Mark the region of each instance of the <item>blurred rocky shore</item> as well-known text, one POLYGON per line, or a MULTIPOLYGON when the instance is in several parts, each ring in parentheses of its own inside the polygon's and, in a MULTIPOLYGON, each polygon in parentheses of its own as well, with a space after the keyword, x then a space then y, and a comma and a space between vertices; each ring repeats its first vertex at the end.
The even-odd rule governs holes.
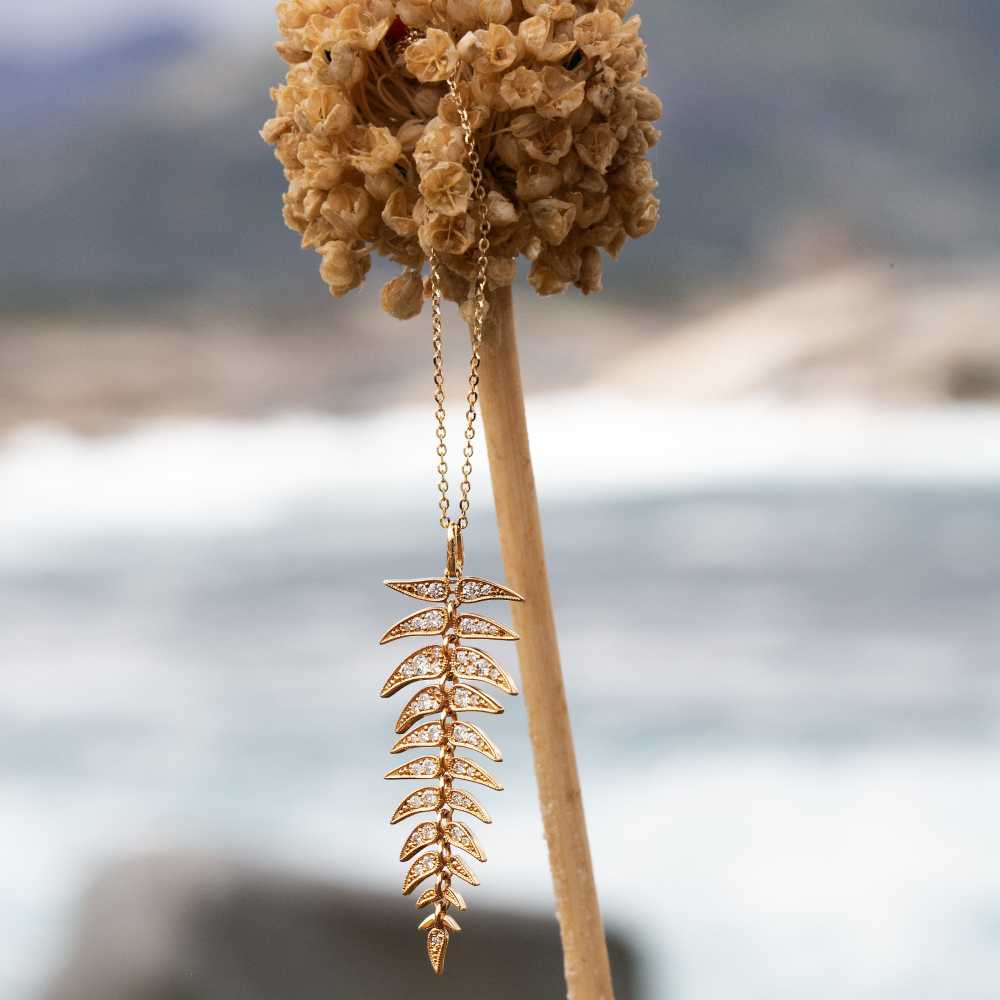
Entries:
MULTIPOLYGON (((439 1000, 471 996, 478 1000, 508 1000, 512 997, 555 998, 565 994, 556 921, 534 915, 481 911, 469 915, 467 931, 454 939, 448 962, 452 975, 439 980, 426 965, 422 935, 415 933, 406 914, 412 903, 201 855, 170 854, 120 860, 101 872, 81 903, 71 948, 44 994, 44 1000, 359 1000, 439 1000)), ((610 940, 617 1000, 636 1000, 639 995, 634 958, 619 938, 610 940)))
MULTIPOLYGON (((540 300, 525 292, 518 299, 523 360, 528 385, 534 393, 594 385, 643 400, 719 403, 757 397, 790 401, 859 400, 920 405, 1000 400, 1000 285, 986 273, 958 275, 876 263, 846 264, 654 313, 610 300, 540 300)), ((359 298, 330 305, 326 313, 225 309, 215 305, 48 315, 36 312, 0 317, 0 432, 39 422, 54 422, 87 433, 110 433, 154 418, 251 418, 292 411, 354 413, 420 401, 428 394, 426 324, 420 318, 400 325, 379 310, 374 285, 359 298)), ((466 350, 457 317, 451 324, 453 350, 466 350)))

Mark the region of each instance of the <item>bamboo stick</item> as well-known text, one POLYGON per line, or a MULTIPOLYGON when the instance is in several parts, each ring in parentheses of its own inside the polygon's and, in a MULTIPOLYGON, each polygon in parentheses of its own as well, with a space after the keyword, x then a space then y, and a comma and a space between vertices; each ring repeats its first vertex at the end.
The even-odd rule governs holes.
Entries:
POLYGON ((569 1000, 614 1000, 609 961, 594 878, 549 586, 529 442, 515 330, 512 293, 508 287, 493 294, 482 350, 480 395, 502 553, 508 584, 525 597, 525 603, 512 605, 513 622, 522 639, 517 643, 531 744, 561 935, 569 1000))

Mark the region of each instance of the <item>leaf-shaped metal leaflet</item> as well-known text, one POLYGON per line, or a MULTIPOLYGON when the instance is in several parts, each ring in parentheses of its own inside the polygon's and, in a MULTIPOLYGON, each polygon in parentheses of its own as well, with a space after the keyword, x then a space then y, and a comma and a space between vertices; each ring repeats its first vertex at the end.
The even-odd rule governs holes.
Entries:
POLYGON ((446 742, 444 729, 439 721, 435 721, 422 724, 398 740, 391 749, 391 754, 397 754, 413 748, 430 748, 442 746, 446 742))
MULTIPOLYGON (((446 913, 439 917, 441 921, 448 930, 457 933, 461 931, 461 927, 453 917, 446 913)), ((423 920, 418 927, 418 930, 425 930, 434 925, 438 922, 438 913, 432 913, 423 920)))
POLYGON ((443 710, 448 701, 448 697, 440 686, 431 686, 423 689, 412 697, 400 714, 395 727, 397 733, 402 734, 417 720, 426 716, 443 710))
POLYGON ((450 705, 453 711, 460 712, 482 712, 492 714, 503 714, 504 708, 489 696, 476 688, 462 684, 458 684, 451 690, 450 705))
POLYGON ((473 796, 463 790, 453 789, 446 796, 448 804, 454 809, 466 812, 483 822, 488 824, 492 822, 487 812, 473 796))
POLYGON ((505 626, 488 618, 470 613, 459 615, 456 631, 460 638, 467 639, 490 639, 512 641, 519 639, 517 633, 505 626))
POLYGON ((407 896, 420 882, 442 870, 442 855, 436 851, 427 851, 411 864, 404 878, 402 893, 407 896))
POLYGON ((461 747, 477 751, 485 756, 498 763, 502 761, 502 755, 497 747, 486 735, 481 728, 470 722, 462 720, 455 723, 448 732, 447 740, 453 747, 461 747))
POLYGON ((488 654, 481 650, 470 647, 458 647, 454 657, 454 671, 461 678, 494 685, 508 695, 516 696, 518 691, 510 675, 488 654))
POLYGON ((465 881, 472 886, 477 886, 481 883, 478 878, 459 856, 453 855, 447 864, 447 870, 453 875, 465 881))
MULTIPOLYGON (((424 780, 438 777, 441 772, 441 761, 440 757, 425 756, 406 763, 389 771, 385 776, 385 780, 410 779, 424 780)), ((470 777, 466 780, 477 780, 470 777)))
POLYGON ((388 678, 381 691, 381 697, 388 698, 406 685, 417 682, 437 679, 446 673, 447 663, 442 646, 425 646, 405 658, 388 678))
MULTIPOLYGON (((456 906, 460 911, 464 911, 468 908, 466 902, 460 893, 454 888, 449 886, 443 893, 443 898, 451 905, 456 906)), ((442 900, 442 895, 436 886, 424 891, 416 901, 416 909, 420 909, 428 904, 442 900)))
POLYGON ((441 790, 434 787, 424 787, 408 795, 399 805, 390 820, 390 824, 393 825, 413 815, 425 812, 432 812, 437 810, 441 803, 441 790))
POLYGON ((463 823, 452 820, 445 832, 445 838, 448 843, 465 851, 480 862, 486 862, 487 859, 482 849, 469 827, 463 823))
POLYGON ((425 578, 412 580, 388 580, 384 581, 385 586, 404 595, 426 602, 440 602, 446 600, 448 596, 448 582, 442 578, 425 578))
POLYGON ((448 930, 438 927, 433 927, 428 931, 427 942, 427 953, 434 972, 439 975, 443 973, 449 938, 448 930))
POLYGON ((421 850, 434 843, 438 834, 438 825, 434 822, 425 822, 420 824, 409 834, 400 852, 400 861, 404 862, 408 860, 421 850))
POLYGON ((380 640, 380 645, 402 638, 416 636, 434 636, 443 634, 447 626, 447 614, 443 608, 434 608, 412 614, 393 625, 380 640))
POLYGON ((461 604, 469 604, 493 600, 502 600, 518 602, 523 602, 524 598, 512 590, 496 583, 482 578, 474 577, 464 577, 458 585, 458 595, 461 604))
POLYGON ((503 786, 492 775, 471 761, 463 758, 455 758, 448 767, 447 772, 453 779, 459 779, 480 784, 496 791, 503 791, 503 786))

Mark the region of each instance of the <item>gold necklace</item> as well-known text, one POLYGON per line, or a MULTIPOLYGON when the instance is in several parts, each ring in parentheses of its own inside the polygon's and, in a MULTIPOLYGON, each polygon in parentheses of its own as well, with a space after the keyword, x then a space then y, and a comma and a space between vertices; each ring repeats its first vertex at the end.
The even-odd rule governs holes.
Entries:
POLYGON ((386 586, 404 595, 439 606, 409 615, 385 632, 381 645, 405 637, 440 636, 440 644, 424 646, 411 654, 393 671, 380 692, 384 698, 419 680, 433 682, 409 698, 394 727, 400 738, 391 749, 392 754, 420 748, 437 749, 437 755, 421 756, 387 772, 386 779, 437 780, 406 796, 391 818, 392 825, 421 813, 433 813, 435 818, 420 823, 406 838, 399 857, 404 863, 415 857, 404 876, 403 895, 408 895, 431 876, 435 882, 417 898, 417 909, 433 904, 433 911, 418 927, 427 931, 426 950, 435 973, 442 974, 451 934, 461 929, 449 909, 466 910, 466 903, 452 882, 457 879, 474 886, 480 881, 454 848, 483 863, 487 859, 468 825, 454 818, 458 811, 490 824, 488 813, 470 793, 454 786, 460 780, 500 791, 503 786, 473 760, 458 756, 459 747, 472 750, 497 763, 502 759, 497 748, 479 726, 461 720, 462 713, 502 714, 502 705, 469 681, 488 684, 511 696, 518 693, 510 676, 490 655, 477 648, 462 645, 463 640, 515 640, 519 637, 507 627, 488 618, 460 610, 462 606, 492 600, 522 601, 514 591, 482 578, 465 576, 462 532, 468 527, 481 351, 487 311, 486 294, 490 228, 483 175, 474 130, 455 75, 447 82, 464 135, 479 237, 476 276, 472 291, 472 339, 458 519, 450 518, 440 273, 437 252, 430 253, 432 324, 440 524, 447 538, 444 575, 414 580, 386 580, 386 586), (438 718, 412 728, 420 720, 436 714, 438 718))

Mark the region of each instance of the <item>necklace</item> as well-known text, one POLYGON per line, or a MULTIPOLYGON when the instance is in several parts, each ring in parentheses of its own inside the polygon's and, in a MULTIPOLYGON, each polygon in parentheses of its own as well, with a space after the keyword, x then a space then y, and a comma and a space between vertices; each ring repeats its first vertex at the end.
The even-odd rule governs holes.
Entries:
POLYGON ((447 81, 462 130, 472 185, 471 200, 478 232, 476 275, 472 290, 472 343, 457 519, 451 519, 448 476, 441 279, 437 252, 429 253, 432 315, 439 523, 446 533, 445 569, 441 576, 421 579, 384 581, 393 591, 436 606, 407 616, 384 633, 381 644, 408 637, 439 637, 438 644, 425 646, 407 656, 387 679, 380 694, 386 698, 415 682, 433 682, 413 695, 403 708, 394 729, 400 737, 391 750, 393 754, 421 748, 437 750, 435 755, 421 756, 387 772, 386 779, 434 780, 404 798, 390 820, 393 825, 417 814, 433 813, 406 836, 399 861, 411 861, 404 878, 403 895, 408 895, 432 876, 435 881, 417 897, 417 908, 434 907, 418 928, 427 932, 427 954, 435 973, 442 974, 450 937, 461 928, 449 910, 466 910, 466 902, 453 884, 457 879, 475 887, 480 881, 456 849, 482 863, 487 859, 470 827, 454 817, 459 812, 489 824, 489 814, 470 793, 454 785, 457 780, 500 791, 503 786, 477 762, 458 755, 459 748, 471 750, 497 763, 502 759, 499 750, 480 727, 464 720, 465 713, 501 714, 504 710, 495 699, 469 681, 491 685, 509 696, 518 694, 510 675, 486 652, 462 643, 467 640, 515 640, 519 637, 502 623, 462 610, 464 606, 492 600, 522 601, 514 591, 488 580, 464 575, 463 531, 468 527, 481 354, 487 310, 487 268, 490 244, 485 188, 476 138, 455 74, 447 81))

